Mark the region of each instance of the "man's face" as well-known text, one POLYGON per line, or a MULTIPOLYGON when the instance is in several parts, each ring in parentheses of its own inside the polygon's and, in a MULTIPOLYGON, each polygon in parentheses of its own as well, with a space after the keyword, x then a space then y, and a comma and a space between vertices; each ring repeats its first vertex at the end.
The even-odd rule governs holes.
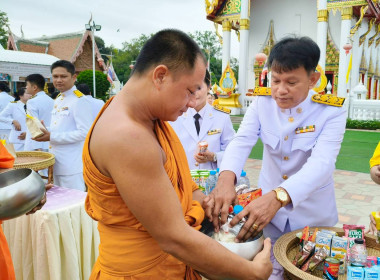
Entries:
POLYGON ((69 72, 63 67, 55 67, 52 72, 53 84, 55 88, 61 92, 65 92, 73 87, 76 80, 76 74, 73 75, 69 72))
POLYGON ((208 94, 207 97, 207 101, 211 106, 213 104, 214 98, 211 94, 208 94))
POLYGON ((198 112, 200 110, 206 105, 207 99, 208 88, 206 83, 204 81, 200 89, 196 91, 195 95, 196 99, 196 103, 195 108, 198 112))
POLYGON ((313 88, 318 80, 320 76, 319 72, 314 72, 309 75, 303 67, 299 67, 299 68, 286 72, 279 73, 273 70, 271 74, 271 87, 272 97, 276 102, 278 106, 282 109, 289 109, 295 107, 305 100, 308 95, 309 90, 313 88))
POLYGON ((26 88, 25 86, 26 93, 30 94, 31 95, 35 95, 33 94, 37 93, 37 87, 36 85, 31 83, 28 80, 26 83, 26 88))
MULTIPOLYGON (((181 115, 188 110, 189 107, 194 108, 196 105, 196 92, 202 88, 204 77, 205 77, 206 67, 202 59, 198 57, 193 70, 186 73, 176 73, 176 75, 171 74, 163 90, 165 97, 165 118, 160 118, 164 120, 174 121, 181 115)), ((206 99, 206 96, 203 98, 206 99)), ((206 89, 207 92, 207 86, 206 89)))

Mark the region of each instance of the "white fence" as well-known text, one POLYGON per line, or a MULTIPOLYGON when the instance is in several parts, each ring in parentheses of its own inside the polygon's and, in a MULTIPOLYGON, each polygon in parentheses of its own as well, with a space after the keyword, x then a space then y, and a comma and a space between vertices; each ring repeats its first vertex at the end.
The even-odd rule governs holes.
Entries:
POLYGON ((349 118, 355 120, 380 120, 380 100, 368 100, 353 99, 349 100, 351 101, 349 105, 349 118))

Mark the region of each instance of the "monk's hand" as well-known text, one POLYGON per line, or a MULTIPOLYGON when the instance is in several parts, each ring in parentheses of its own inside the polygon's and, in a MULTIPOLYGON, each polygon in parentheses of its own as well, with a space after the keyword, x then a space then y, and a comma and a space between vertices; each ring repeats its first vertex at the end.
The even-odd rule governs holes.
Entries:
POLYGON ((236 242, 245 241, 251 237, 256 235, 270 222, 277 212, 281 207, 281 203, 276 198, 276 193, 272 191, 256 199, 251 202, 237 215, 231 220, 230 225, 234 226, 241 220, 245 217, 246 221, 236 238, 236 242))
POLYGON ((376 222, 373 216, 374 215, 370 215, 370 224, 367 232, 365 233, 369 234, 367 233, 375 235, 377 234, 376 222))
POLYGON ((46 191, 47 191, 53 187, 53 184, 46 184, 45 187, 45 193, 42 199, 39 204, 32 209, 32 210, 25 214, 27 215, 32 214, 41 209, 46 202, 46 191))
POLYGON ((213 162, 214 160, 214 153, 208 150, 204 151, 206 152, 200 153, 196 153, 194 156, 196 162, 200 163, 213 162))
POLYGON ((220 174, 215 188, 209 196, 210 201, 212 201, 213 207, 206 210, 206 216, 209 220, 213 222, 214 228, 217 233, 219 230, 220 224, 226 223, 229 209, 230 205, 235 203, 237 199, 236 193, 234 185, 235 179, 235 174, 231 171, 224 171, 220 173, 220 174))
POLYGON ((262 251, 256 255, 252 262, 253 264, 253 271, 257 273, 258 271, 259 273, 259 278, 256 279, 268 279, 272 273, 273 267, 270 258, 271 242, 270 238, 266 238, 264 242, 264 246, 262 251))

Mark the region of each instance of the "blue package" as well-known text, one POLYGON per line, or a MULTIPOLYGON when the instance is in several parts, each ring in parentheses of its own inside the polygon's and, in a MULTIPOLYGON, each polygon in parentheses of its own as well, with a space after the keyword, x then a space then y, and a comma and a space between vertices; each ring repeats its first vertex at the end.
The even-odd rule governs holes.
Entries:
POLYGON ((377 265, 380 266, 380 257, 377 257, 377 265))
POLYGON ((361 267, 356 267, 348 266, 347 269, 347 280, 364 280, 364 269, 361 267))
POLYGON ((379 271, 378 267, 374 267, 368 268, 368 267, 364 269, 365 271, 365 276, 364 280, 380 280, 380 269, 379 271))

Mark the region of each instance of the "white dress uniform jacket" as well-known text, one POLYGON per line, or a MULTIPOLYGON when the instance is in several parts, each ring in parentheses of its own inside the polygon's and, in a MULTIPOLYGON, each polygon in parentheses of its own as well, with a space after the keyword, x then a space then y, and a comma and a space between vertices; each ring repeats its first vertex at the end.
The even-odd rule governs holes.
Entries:
POLYGON ((90 95, 85 95, 86 98, 90 101, 92 108, 92 121, 94 121, 100 111, 105 103, 102 100, 98 99, 95 98, 90 95))
MULTIPOLYGON (((48 131, 50 127, 51 117, 51 113, 53 108, 54 100, 47 95, 44 91, 40 91, 35 95, 27 101, 27 113, 35 117, 41 121, 43 121, 48 131)), ((49 142, 38 142, 31 139, 31 135, 28 129, 27 131, 27 132, 24 150, 28 151, 40 149, 47 151, 49 148, 49 142)))
POLYGON ((20 101, 11 101, 0 114, 0 122, 8 124, 12 127, 11 131, 9 135, 9 142, 13 144, 16 151, 24 151, 24 144, 25 140, 18 139, 19 135, 27 130, 26 123, 26 115, 24 107, 26 105, 20 101), (21 127, 21 131, 16 131, 14 125, 12 125, 13 120, 17 120, 21 127))
POLYGON ((229 114, 217 110, 207 103, 199 112, 201 116, 200 123, 200 130, 199 135, 197 135, 194 116, 197 113, 195 109, 191 108, 174 122, 170 122, 171 125, 180 139, 185 151, 190 169, 205 169, 212 170, 217 168, 222 159, 225 149, 234 136, 235 132, 233 128, 229 114), (195 164, 194 154, 196 153, 199 141, 206 141, 208 144, 208 149, 216 154, 217 162, 212 162, 200 163, 197 167, 195 164))
POLYGON ((84 141, 92 123, 92 111, 90 103, 79 90, 78 92, 75 86, 69 90, 58 95, 54 102, 54 107, 52 111, 50 130, 50 152, 55 155, 54 175, 71 175, 81 173, 83 172, 82 157, 82 152, 84 141))
POLYGON ((264 145, 262 167, 257 185, 263 189, 264 195, 277 187, 283 187, 290 195, 292 203, 280 209, 264 230, 265 235, 272 238, 277 238, 283 233, 288 222, 291 230, 301 229, 305 226, 333 226, 337 223, 338 219, 335 197, 333 175, 337 155, 338 155, 345 130, 346 116, 345 108, 316 103, 310 99, 314 91, 310 91, 308 97, 296 107, 291 109, 280 109, 270 96, 258 96, 252 103, 246 113, 239 129, 235 137, 230 143, 225 152, 221 165, 220 172, 227 170, 233 171, 238 179, 252 148, 260 137, 264 145), (303 130, 299 127, 314 126, 315 131, 306 132, 304 128, 302 133, 295 133, 303 130))
MULTIPOLYGON (((15 99, 7 93, 5 92, 0 92, 0 112, 2 112, 9 103, 15 99)), ((0 122, 0 130, 9 130, 9 132, 12 128, 12 124, 11 126, 9 123, 0 122)))

